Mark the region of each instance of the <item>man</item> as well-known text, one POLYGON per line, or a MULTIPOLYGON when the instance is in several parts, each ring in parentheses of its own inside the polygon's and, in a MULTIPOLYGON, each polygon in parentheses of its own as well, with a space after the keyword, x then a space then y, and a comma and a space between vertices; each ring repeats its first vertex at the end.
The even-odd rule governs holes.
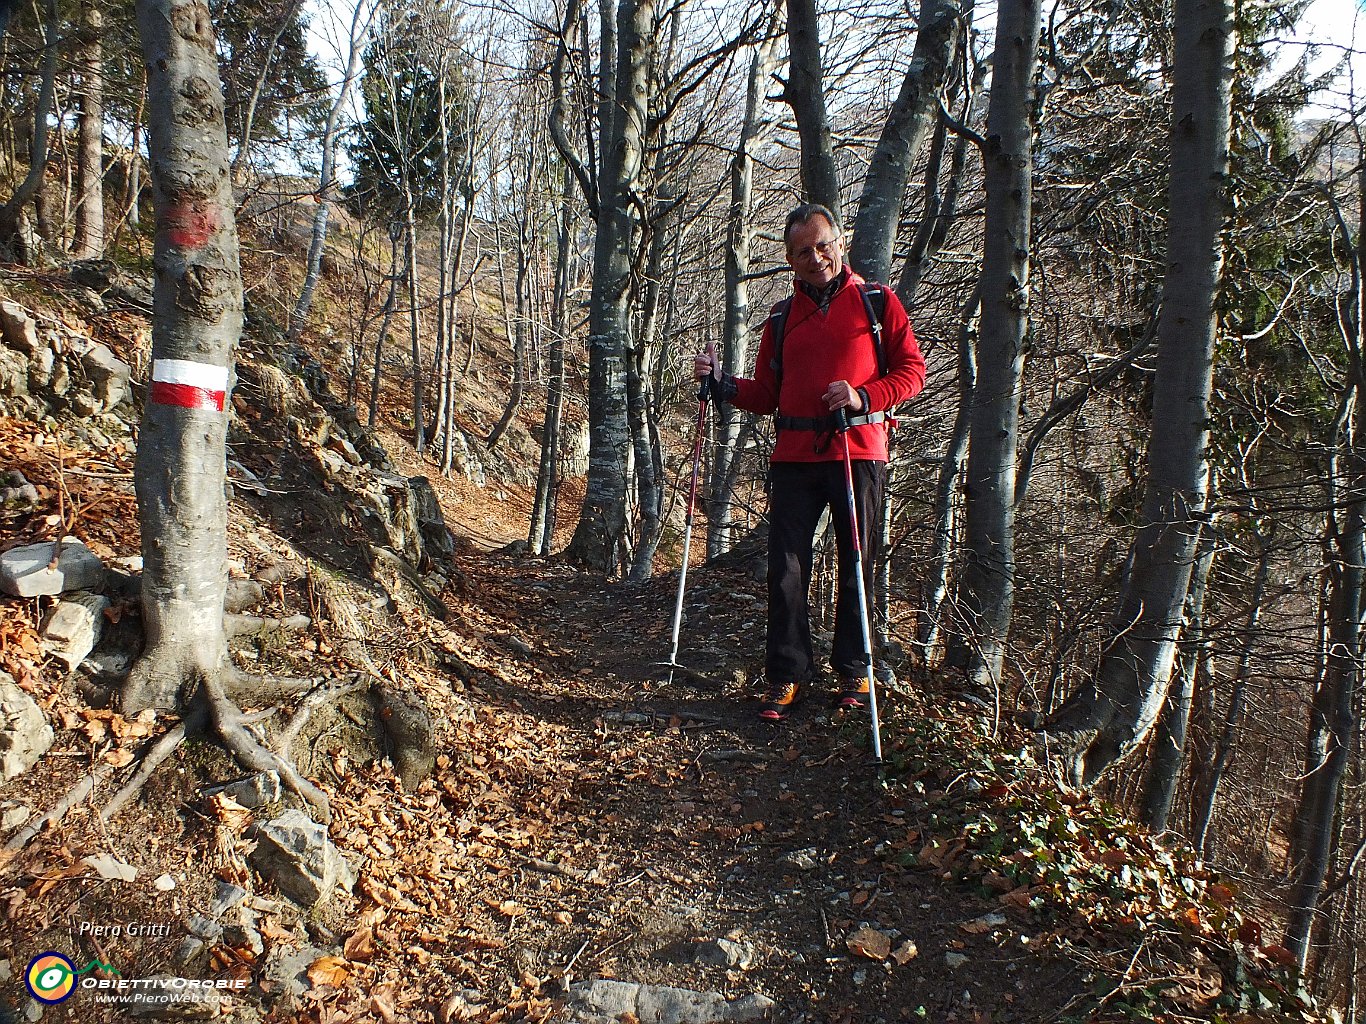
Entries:
POLYGON ((787 259, 796 276, 792 298, 776 306, 765 327, 752 380, 722 373, 712 347, 694 357, 696 377, 714 376, 713 395, 755 414, 776 413, 778 434, 771 460, 766 686, 759 717, 775 722, 786 718, 815 672, 808 601, 815 530, 826 506, 831 508, 838 548, 839 580, 832 665, 840 680, 837 707, 857 710, 869 697, 858 603, 858 581, 847 504, 842 445, 835 435, 835 411, 845 409, 851 424, 848 433, 862 552, 870 552, 886 477, 889 423, 885 413, 921 392, 926 368, 903 307, 891 291, 866 283, 844 265, 843 240, 834 214, 824 206, 806 203, 790 211, 783 232, 787 259), (880 308, 881 356, 873 333, 880 308))

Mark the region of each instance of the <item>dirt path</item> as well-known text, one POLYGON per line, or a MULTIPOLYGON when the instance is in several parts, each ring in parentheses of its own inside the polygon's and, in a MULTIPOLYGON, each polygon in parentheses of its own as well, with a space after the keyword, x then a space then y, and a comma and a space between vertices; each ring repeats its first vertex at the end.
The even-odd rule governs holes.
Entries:
MULTIPOLYGON (((476 567, 497 598, 499 617, 519 628, 493 641, 509 652, 505 684, 488 691, 511 714, 554 724, 563 749, 541 751, 567 798, 546 840, 572 850, 570 870, 594 872, 587 884, 566 887, 558 878, 518 897, 542 919, 557 921, 550 904, 572 906, 572 920, 509 943, 501 952, 507 968, 552 978, 572 958, 574 978, 601 977, 718 991, 732 997, 759 991, 778 1002, 778 1021, 1043 1021, 1085 986, 1072 968, 1030 948, 1027 934, 998 915, 999 903, 892 863, 917 827, 914 814, 868 763, 867 719, 839 722, 812 698, 782 727, 758 722, 742 685, 674 681, 652 663, 667 657, 671 579, 642 588, 612 587, 552 564, 493 558, 476 567), (697 962, 729 938, 743 964, 728 966, 697 962), (860 928, 882 933, 893 956, 877 949, 877 936, 859 943, 860 928), (852 953, 850 944, 871 944, 882 960, 852 953)), ((728 667, 747 675, 762 644, 757 588, 738 573, 701 570, 693 593, 686 661, 719 678, 728 667)))

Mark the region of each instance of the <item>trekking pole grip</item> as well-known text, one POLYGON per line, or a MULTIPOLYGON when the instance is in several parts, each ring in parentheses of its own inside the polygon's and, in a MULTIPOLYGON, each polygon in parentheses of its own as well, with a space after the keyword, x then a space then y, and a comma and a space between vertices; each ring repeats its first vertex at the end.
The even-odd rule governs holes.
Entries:
POLYGON ((846 407, 841 407, 833 412, 835 428, 838 433, 844 433, 850 428, 848 412, 846 407))
POLYGON ((711 397, 712 385, 713 376, 709 373, 704 377, 700 379, 700 385, 698 395, 698 401, 704 403, 709 401, 711 397))

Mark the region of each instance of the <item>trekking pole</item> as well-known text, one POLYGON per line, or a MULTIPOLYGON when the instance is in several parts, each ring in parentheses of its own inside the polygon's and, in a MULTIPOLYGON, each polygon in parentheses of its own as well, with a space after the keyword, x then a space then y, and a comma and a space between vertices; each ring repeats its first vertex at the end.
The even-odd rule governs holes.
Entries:
POLYGON ((709 374, 701 380, 698 397, 699 403, 685 526, 683 553, 672 625, 671 651, 669 657, 669 683, 672 683, 674 669, 678 667, 677 662, 686 581, 689 564, 691 539, 696 501, 706 409, 710 397, 712 376, 709 374))
POLYGON ((834 413, 836 428, 842 438, 846 484, 846 492, 855 561, 860 622, 866 662, 866 673, 869 686, 869 708, 870 712, 874 762, 878 764, 882 762, 881 741, 871 638, 859 527, 852 470, 852 462, 847 435, 849 426, 847 409, 841 408, 834 413))

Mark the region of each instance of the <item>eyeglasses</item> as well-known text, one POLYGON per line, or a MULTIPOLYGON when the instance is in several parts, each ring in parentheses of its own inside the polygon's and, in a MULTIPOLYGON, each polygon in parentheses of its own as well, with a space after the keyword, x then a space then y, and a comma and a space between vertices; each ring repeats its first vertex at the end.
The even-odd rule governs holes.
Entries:
POLYGON ((810 260, 812 256, 818 254, 823 257, 829 257, 834 251, 840 239, 838 237, 817 243, 811 246, 805 247, 790 254, 794 260, 804 262, 810 260))

